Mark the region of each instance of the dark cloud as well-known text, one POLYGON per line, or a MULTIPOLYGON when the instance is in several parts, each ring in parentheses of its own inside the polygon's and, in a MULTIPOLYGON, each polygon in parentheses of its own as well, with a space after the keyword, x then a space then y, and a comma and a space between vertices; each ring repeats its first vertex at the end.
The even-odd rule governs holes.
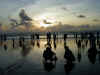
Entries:
POLYGON ((51 24, 53 23, 46 21, 48 20, 44 20, 42 21, 46 24, 51 24))
POLYGON ((32 20, 26 13, 24 9, 23 8, 19 14, 20 19, 24 21, 32 21, 32 20))
POLYGON ((11 23, 13 23, 17 25, 18 25, 18 24, 17 20, 13 19, 10 19, 11 23))
POLYGON ((71 31, 69 32, 73 31, 71 32, 84 31, 93 31, 100 30, 100 25, 88 25, 90 24, 84 25, 76 26, 65 24, 61 24, 63 25, 58 25, 50 27, 47 28, 47 32, 49 29, 49 31, 54 32, 62 32, 71 31))
POLYGON ((86 18, 86 16, 84 15, 79 15, 76 17, 81 18, 86 18))
POLYGON ((31 22, 32 20, 26 13, 24 9, 22 9, 19 14, 19 15, 21 22, 22 25, 29 25, 30 24, 30 20, 31 22))
POLYGON ((11 23, 10 24, 12 29, 13 29, 17 28, 21 26, 25 26, 26 28, 32 26, 32 22, 30 21, 33 21, 26 13, 24 9, 22 9, 19 14, 19 16, 20 20, 13 19, 9 18, 11 23))
POLYGON ((66 7, 61 7, 62 10, 67 11, 68 11, 68 8, 66 7))
POLYGON ((58 31, 56 32, 68 31, 73 30, 73 28, 76 28, 74 26, 70 25, 57 25, 55 26, 49 27, 46 29, 53 32, 58 31))
POLYGON ((100 20, 99 19, 95 19, 92 21, 96 22, 100 22, 100 20))

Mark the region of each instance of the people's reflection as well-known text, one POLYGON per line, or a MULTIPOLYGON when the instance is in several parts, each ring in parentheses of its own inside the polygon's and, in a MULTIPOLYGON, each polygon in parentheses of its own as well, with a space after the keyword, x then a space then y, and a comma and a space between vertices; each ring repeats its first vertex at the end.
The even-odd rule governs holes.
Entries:
POLYGON ((44 69, 45 71, 49 72, 53 70, 56 66, 56 62, 49 62, 43 61, 44 69))
POLYGON ((53 33, 53 38, 54 42, 53 40, 54 47, 56 50, 56 41, 57 37, 56 33, 53 33))
POLYGON ((0 36, 0 47, 3 43, 2 33, 0 36))
POLYGON ((98 51, 98 59, 100 65, 100 51, 98 51))
POLYGON ((29 53, 31 49, 31 46, 25 45, 23 44, 21 53, 23 57, 26 57, 29 53))
POLYGON ((35 35, 34 32, 31 36, 31 40, 34 40, 35 39, 35 35))
POLYGON ((98 40, 98 49, 99 47, 98 56, 98 60, 100 64, 100 40, 98 40))
POLYGON ((94 64, 95 64, 96 60, 97 51, 96 46, 96 40, 95 36, 91 33, 90 34, 89 40, 90 44, 90 47, 88 51, 88 57, 91 63, 94 64))
POLYGON ((56 55, 52 50, 52 48, 50 42, 48 42, 47 45, 46 49, 43 53, 43 57, 44 61, 43 59, 44 69, 49 72, 55 68, 57 59, 56 55))
POLYGON ((82 58, 81 54, 81 50, 82 49, 78 48, 78 57, 77 58, 79 63, 81 60, 81 56, 82 58))
POLYGON ((76 40, 76 44, 78 48, 81 48, 82 44, 82 41, 80 40, 76 40))
POLYGON ((1 34, 0 37, 0 45, 4 45, 2 44, 5 43, 7 40, 7 35, 5 34, 1 34))
POLYGON ((57 48, 56 41, 53 41, 54 46, 55 50, 57 48))
POLYGON ((8 49, 7 44, 4 44, 4 50, 6 51, 8 49))
POLYGON ((34 48, 35 44, 35 40, 31 40, 31 44, 34 48))
POLYGON ((65 50, 64 58, 66 61, 65 65, 64 66, 64 67, 66 74, 69 74, 72 70, 73 69, 75 64, 74 65, 75 57, 72 52, 68 47, 69 46, 64 46, 65 50))
POLYGON ((78 49, 78 53, 77 58, 79 63, 81 60, 81 40, 76 40, 76 44, 78 49))
POLYGON ((20 37, 19 40, 19 46, 22 47, 24 43, 25 40, 24 37, 20 37))
POLYGON ((100 33, 98 31, 97 33, 97 44, 99 44, 99 37, 100 33))
POLYGON ((86 48, 88 45, 88 39, 85 40, 86 48))
POLYGON ((40 40, 37 40, 37 47, 40 48, 40 40))
POLYGON ((34 32, 31 36, 31 44, 34 48, 35 42, 35 36, 34 32))

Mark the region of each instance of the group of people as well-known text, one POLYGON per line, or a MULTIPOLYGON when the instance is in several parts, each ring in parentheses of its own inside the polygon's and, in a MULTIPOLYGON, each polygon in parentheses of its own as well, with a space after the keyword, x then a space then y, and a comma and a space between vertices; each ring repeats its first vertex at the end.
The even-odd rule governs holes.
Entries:
MULTIPOLYGON (((99 41, 99 37, 97 40, 97 38, 94 34, 90 33, 90 35, 89 33, 86 39, 85 36, 81 35, 83 36, 79 39, 77 37, 76 42, 76 43, 78 50, 78 54, 77 58, 79 62, 80 62, 82 58, 81 51, 82 47, 84 50, 84 47, 90 46, 88 50, 88 57, 89 61, 93 64, 95 64, 96 60, 96 57, 98 53, 100 57, 100 52, 98 52, 97 47, 98 43, 100 43, 99 41)), ((58 58, 57 57, 55 52, 53 52, 50 41, 49 42, 48 40, 46 49, 43 54, 44 62, 43 61, 45 70, 50 71, 54 68, 56 67, 56 62, 58 58)), ((70 71, 74 68, 76 59, 73 53, 66 44, 67 33, 66 35, 65 33, 64 38, 64 50, 65 48, 64 58, 66 61, 65 66, 64 64, 64 68, 66 72, 66 73, 70 73, 70 71)))
MULTIPOLYGON (((44 69, 49 72, 53 70, 56 66, 56 62, 58 59, 55 52, 52 50, 51 42, 48 41, 46 45, 45 44, 46 48, 43 53, 43 56, 44 60, 43 58, 44 69)), ((64 58, 65 59, 65 63, 64 68, 67 73, 69 73, 72 69, 74 66, 75 57, 71 50, 68 48, 69 47, 65 45, 64 47, 65 51, 64 58)))
MULTIPOLYGON (((99 34, 98 32, 96 37, 93 33, 88 33, 90 34, 81 34, 81 38, 80 39, 76 38, 79 37, 75 34, 76 39, 76 43, 78 50, 78 55, 77 57, 79 62, 81 61, 82 57, 81 52, 81 48, 85 47, 83 46, 85 45, 86 47, 89 43, 90 48, 89 46, 88 53, 88 57, 91 63, 94 64, 96 61, 96 57, 98 53, 100 57, 100 52, 98 52, 97 47, 97 45, 100 46, 99 35, 99 34), (83 44, 84 42, 84 45, 83 44)), ((55 52, 52 50, 51 41, 51 34, 49 31, 47 34, 47 44, 45 46, 46 48, 43 53, 43 59, 44 69, 49 72, 53 70, 56 66, 56 63, 58 59, 55 52)), ((66 72, 66 73, 70 73, 70 71, 74 68, 76 59, 73 53, 66 44, 67 36, 68 38, 67 34, 64 34, 63 38, 64 40, 64 50, 65 48, 64 56, 63 56, 65 60, 64 68, 66 72)), ((26 56, 29 51, 24 44, 25 40, 25 39, 24 37, 20 37, 19 40, 19 46, 23 48, 22 52, 23 56, 26 56)), ((34 33, 31 37, 32 41, 33 40, 36 38, 38 41, 39 43, 40 36, 39 38, 39 34, 35 34, 34 36, 34 33)), ((57 38, 57 37, 56 33, 53 33, 53 36, 54 44, 55 42, 57 38)), ((15 39, 12 39, 13 45, 13 47, 15 47, 14 42, 15 44, 15 39)), ((5 37, 7 36, 5 35, 3 35, 2 37, 1 35, 1 41, 4 36, 5 37)), ((4 48, 7 49, 7 47, 8 46, 4 45, 4 48)), ((3 39, 4 40, 6 41, 6 38, 3 39)), ((39 47, 39 44, 38 45, 39 47)))

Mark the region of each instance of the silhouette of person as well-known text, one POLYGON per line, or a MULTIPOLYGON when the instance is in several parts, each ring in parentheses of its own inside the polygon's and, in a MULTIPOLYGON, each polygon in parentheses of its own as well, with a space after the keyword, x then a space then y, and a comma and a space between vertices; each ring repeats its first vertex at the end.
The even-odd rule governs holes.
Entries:
POLYGON ((45 51, 44 50, 43 56, 46 61, 50 60, 51 61, 57 60, 56 54, 52 51, 50 46, 48 46, 45 51))
POLYGON ((15 39, 12 39, 13 45, 12 45, 14 49, 15 45, 15 39))
POLYGON ((34 48, 35 43, 35 39, 34 41, 35 37, 34 32, 31 36, 31 46, 32 44, 34 48))
POLYGON ((90 34, 89 40, 90 44, 90 47, 88 51, 88 57, 91 63, 94 64, 95 64, 96 60, 97 51, 96 46, 96 40, 95 36, 91 33, 90 34))
POLYGON ((4 44, 4 50, 7 50, 8 48, 6 44, 4 44))
POLYGON ((51 39, 51 33, 49 31, 47 34, 47 41, 50 41, 51 39))
POLYGON ((64 47, 66 47, 66 43, 67 44, 65 40, 64 42, 64 47))
POLYGON ((64 46, 65 50, 64 58, 66 61, 66 63, 64 65, 64 69, 67 75, 68 74, 73 70, 71 69, 73 69, 75 64, 73 63, 75 60, 75 58, 73 54, 67 46, 64 46))
POLYGON ((34 40, 35 38, 34 32, 31 36, 31 39, 34 40))
POLYGON ((90 47, 95 48, 96 48, 96 39, 94 35, 95 34, 90 33, 89 39, 90 45, 90 47))
POLYGON ((39 34, 34 34, 36 35, 36 39, 39 40, 40 39, 39 34))
POLYGON ((7 35, 5 34, 3 36, 5 42, 7 39, 7 35))
POLYGON ((78 40, 77 44, 78 48, 81 48, 81 40, 78 40))
POLYGON ((44 69, 49 72, 53 69, 55 68, 57 59, 56 55, 52 50, 51 44, 49 43, 47 43, 47 45, 46 49, 43 53, 43 58, 44 58, 43 62, 44 66, 44 69))
POLYGON ((77 34, 74 34, 74 36, 77 40, 77 34))
POLYGON ((83 41, 86 37, 87 39, 87 33, 81 33, 81 38, 83 41))
POLYGON ((71 62, 75 61, 75 57, 72 52, 68 47, 68 46, 63 47, 65 48, 65 52, 64 57, 68 62, 73 63, 71 62))
POLYGON ((55 42, 57 37, 56 34, 56 33, 53 33, 53 38, 55 42))
POLYGON ((68 34, 64 34, 64 41, 66 41, 67 35, 68 34))

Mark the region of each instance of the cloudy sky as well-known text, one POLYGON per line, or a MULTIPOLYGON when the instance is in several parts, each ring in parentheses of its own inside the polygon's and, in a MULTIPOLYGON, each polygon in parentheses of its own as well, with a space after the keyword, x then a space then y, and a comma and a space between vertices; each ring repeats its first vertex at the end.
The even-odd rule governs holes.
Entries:
POLYGON ((0 22, 3 23, 7 22, 7 23, 9 22, 9 18, 13 18, 14 19, 19 20, 19 14, 22 8, 23 9, 24 9, 26 14, 28 14, 26 15, 33 19, 33 23, 38 27, 42 26, 46 27, 60 24, 66 25, 70 25, 77 26, 90 24, 88 25, 99 25, 100 23, 100 0, 0 0, 0 22))

